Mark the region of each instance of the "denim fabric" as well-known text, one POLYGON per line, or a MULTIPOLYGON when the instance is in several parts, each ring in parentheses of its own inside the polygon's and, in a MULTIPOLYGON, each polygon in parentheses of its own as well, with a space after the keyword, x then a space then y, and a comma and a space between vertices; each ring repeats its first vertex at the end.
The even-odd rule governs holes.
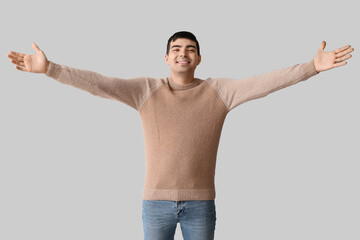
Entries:
POLYGON ((178 201, 156 200, 143 200, 142 207, 142 215, 144 235, 144 240, 173 240, 177 224, 179 222, 184 240, 213 240, 214 236, 216 221, 216 215, 215 200, 178 201))

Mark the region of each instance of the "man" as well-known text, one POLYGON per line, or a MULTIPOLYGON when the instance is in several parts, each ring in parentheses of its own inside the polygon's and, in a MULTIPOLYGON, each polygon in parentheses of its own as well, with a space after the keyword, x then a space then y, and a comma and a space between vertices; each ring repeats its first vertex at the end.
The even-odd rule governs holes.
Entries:
POLYGON ((224 78, 210 78, 203 80, 194 77, 195 69, 201 63, 200 47, 196 38, 192 33, 183 31, 174 34, 168 41, 165 61, 170 67, 171 76, 166 78, 158 78, 142 77, 127 79, 105 76, 91 71, 78 69, 48 61, 42 50, 34 43, 35 55, 28 55, 12 51, 7 55, 18 70, 37 73, 43 73, 62 83, 76 87, 89 92, 94 95, 119 101, 137 110, 141 117, 144 134, 146 161, 146 175, 143 193, 143 212, 142 216, 145 239, 169 240, 174 238, 176 227, 179 221, 184 239, 213 239, 216 220, 214 180, 217 150, 223 124, 227 113, 237 106, 247 101, 265 96, 272 92, 305 80, 323 71, 345 65, 353 49, 349 45, 326 53, 324 40, 312 61, 256 76, 237 80, 224 78))

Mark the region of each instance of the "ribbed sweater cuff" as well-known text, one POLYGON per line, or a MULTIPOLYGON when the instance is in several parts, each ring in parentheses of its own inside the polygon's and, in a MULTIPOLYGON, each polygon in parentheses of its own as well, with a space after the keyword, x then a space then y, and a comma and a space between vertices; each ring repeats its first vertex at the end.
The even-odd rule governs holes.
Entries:
POLYGON ((49 65, 48 70, 46 73, 46 76, 56 79, 58 79, 61 73, 62 69, 61 65, 59 64, 57 64, 51 61, 49 61, 49 65))
POLYGON ((315 75, 319 73, 320 72, 316 71, 315 66, 313 58, 309 63, 308 61, 307 71, 306 71, 308 75, 308 77, 314 76, 315 75))

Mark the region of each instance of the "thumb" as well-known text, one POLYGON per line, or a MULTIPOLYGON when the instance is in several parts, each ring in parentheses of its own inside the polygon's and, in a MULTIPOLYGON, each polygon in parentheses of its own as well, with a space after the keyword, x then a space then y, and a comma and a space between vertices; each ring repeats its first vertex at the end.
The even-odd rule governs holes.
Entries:
POLYGON ((320 48, 322 50, 324 50, 326 46, 326 42, 324 41, 322 41, 320 48))
POLYGON ((39 47, 34 43, 33 42, 32 46, 36 52, 37 52, 41 51, 39 47))

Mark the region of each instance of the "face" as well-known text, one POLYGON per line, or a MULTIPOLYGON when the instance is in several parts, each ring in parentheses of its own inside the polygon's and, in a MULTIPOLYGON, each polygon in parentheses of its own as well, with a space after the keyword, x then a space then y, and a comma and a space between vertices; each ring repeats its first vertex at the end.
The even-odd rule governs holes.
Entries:
POLYGON ((179 38, 174 41, 170 43, 169 53, 165 55, 166 63, 170 66, 170 70, 174 73, 191 73, 193 74, 197 66, 201 61, 201 56, 197 54, 196 42, 189 39, 179 38))

